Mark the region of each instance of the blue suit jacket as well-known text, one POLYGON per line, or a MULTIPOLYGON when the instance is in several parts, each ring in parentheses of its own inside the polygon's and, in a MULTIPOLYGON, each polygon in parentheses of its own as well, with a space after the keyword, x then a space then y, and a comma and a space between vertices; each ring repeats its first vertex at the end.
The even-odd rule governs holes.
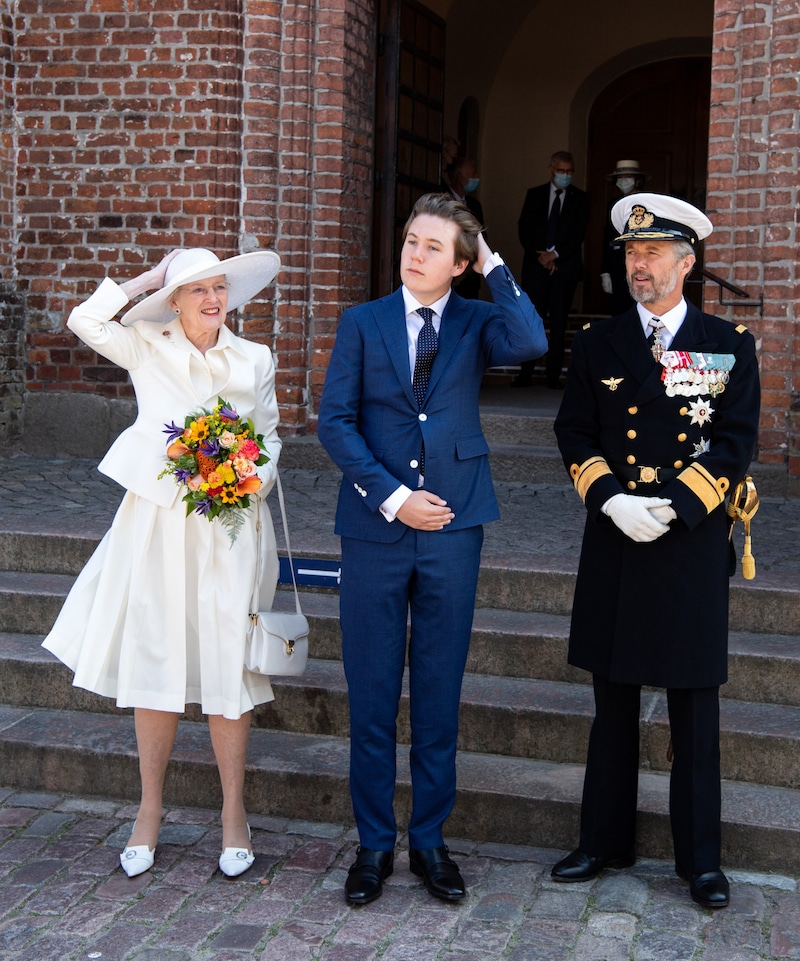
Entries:
POLYGON ((464 299, 453 292, 443 313, 438 347, 423 408, 419 410, 412 391, 404 305, 401 288, 387 297, 349 309, 342 316, 328 369, 319 413, 318 432, 320 441, 344 475, 336 515, 336 533, 346 537, 383 542, 396 541, 406 528, 399 520, 389 524, 378 508, 402 483, 413 490, 418 486, 420 448, 425 443, 425 488, 446 500, 456 517, 445 530, 476 526, 500 517, 488 463, 489 448, 481 429, 478 399, 483 374, 488 367, 516 364, 542 355, 548 349, 541 319, 506 267, 498 265, 486 278, 494 303, 464 299))

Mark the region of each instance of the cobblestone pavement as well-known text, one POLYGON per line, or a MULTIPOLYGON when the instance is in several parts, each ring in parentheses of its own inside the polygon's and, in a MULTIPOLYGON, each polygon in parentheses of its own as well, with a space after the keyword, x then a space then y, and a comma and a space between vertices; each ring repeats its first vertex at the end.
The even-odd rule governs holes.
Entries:
MULTIPOLYGON (((94 459, 46 459, 20 454, 6 459, 0 472, 0 527, 7 529, 71 531, 76 529, 98 535, 104 533, 123 494, 119 485, 97 472, 94 459)), ((485 526, 484 555, 506 557, 512 562, 532 558, 566 570, 576 569, 586 511, 571 486, 551 486, 520 482, 496 482, 496 489, 502 520, 485 526)), ((321 551, 338 556, 340 544, 332 529, 340 475, 333 471, 294 470, 281 471, 294 553, 321 551)), ((752 545, 757 564, 757 576, 767 576, 781 584, 797 585, 797 545, 800 541, 800 499, 764 498, 752 524, 752 545)), ((283 538, 276 496, 270 497, 279 545, 283 538)), ((736 525, 737 554, 741 555, 742 526, 736 525)))
POLYGON ((129 880, 118 867, 118 854, 128 838, 136 807, 131 803, 40 793, 21 793, 0 788, 0 959, 7 961, 245 961, 598 961, 757 961, 800 958, 800 897, 797 878, 733 873, 731 907, 715 913, 695 906, 668 862, 642 861, 628 871, 610 871, 589 884, 559 885, 549 881, 549 868, 562 852, 451 840, 451 852, 460 865, 470 891, 461 904, 448 904, 432 898, 409 871, 403 844, 398 845, 395 870, 378 901, 362 908, 347 907, 341 889, 355 849, 355 836, 338 825, 253 817, 254 867, 239 879, 227 879, 216 869, 221 839, 217 812, 195 809, 169 810, 165 818, 153 870, 129 880))

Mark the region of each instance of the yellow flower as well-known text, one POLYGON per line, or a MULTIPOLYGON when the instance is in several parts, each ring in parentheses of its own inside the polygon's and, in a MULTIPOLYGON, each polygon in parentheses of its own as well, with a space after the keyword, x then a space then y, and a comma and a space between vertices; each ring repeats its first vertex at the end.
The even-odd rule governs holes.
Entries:
POLYGON ((190 423, 190 438, 195 441, 202 441, 208 436, 209 430, 206 420, 204 417, 190 423))
POLYGON ((230 485, 236 483, 238 479, 235 471, 228 461, 219 465, 216 472, 223 484, 230 485))
POLYGON ((237 502, 239 498, 239 494, 234 486, 226 486, 222 488, 219 497, 223 504, 233 504, 237 502))

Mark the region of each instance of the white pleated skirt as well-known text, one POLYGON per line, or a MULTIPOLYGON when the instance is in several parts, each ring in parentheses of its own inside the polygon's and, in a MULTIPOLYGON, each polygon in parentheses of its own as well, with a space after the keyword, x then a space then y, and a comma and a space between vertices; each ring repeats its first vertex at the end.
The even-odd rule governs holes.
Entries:
POLYGON ((225 527, 195 514, 187 515, 180 499, 167 509, 127 491, 110 528, 80 574, 43 646, 74 671, 74 685, 116 700, 117 705, 181 713, 190 702, 200 704, 202 712, 236 719, 256 705, 274 699, 269 678, 244 670, 244 650, 256 561, 256 511, 260 511, 262 526, 262 572, 259 608, 270 610, 279 568, 271 519, 266 502, 252 496, 245 523, 232 547, 225 527))

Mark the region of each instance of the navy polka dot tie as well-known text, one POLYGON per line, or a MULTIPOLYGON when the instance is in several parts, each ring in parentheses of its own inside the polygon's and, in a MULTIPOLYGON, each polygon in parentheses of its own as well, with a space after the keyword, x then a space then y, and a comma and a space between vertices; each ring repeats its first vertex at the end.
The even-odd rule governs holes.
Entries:
POLYGON ((427 307, 421 307, 416 311, 422 318, 424 322, 418 337, 414 372, 413 377, 413 388, 418 407, 422 408, 428 386, 431 369, 438 349, 438 338, 432 322, 433 310, 427 307))

